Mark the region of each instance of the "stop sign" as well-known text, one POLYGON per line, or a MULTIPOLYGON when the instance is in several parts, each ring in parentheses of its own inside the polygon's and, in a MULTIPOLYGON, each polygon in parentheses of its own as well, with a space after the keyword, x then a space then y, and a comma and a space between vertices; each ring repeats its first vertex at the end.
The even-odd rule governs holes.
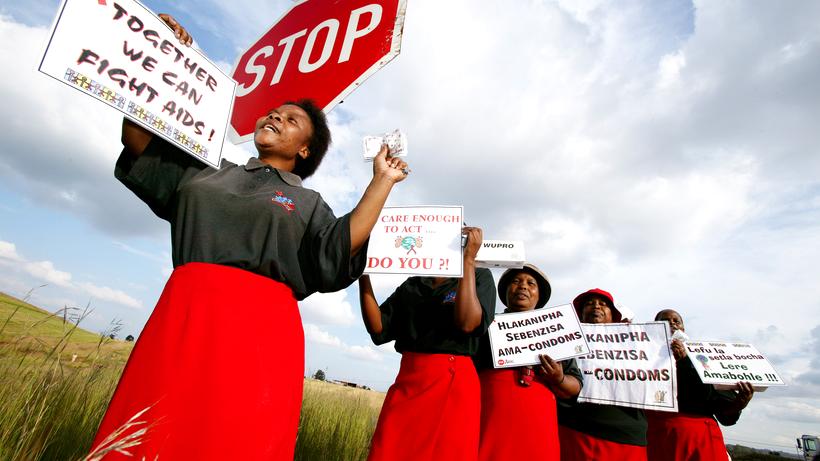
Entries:
POLYGON ((399 53, 406 5, 406 0, 306 0, 296 4, 279 19, 266 33, 241 55, 235 66, 232 77, 238 82, 231 119, 232 136, 236 142, 252 139, 256 119, 286 101, 304 98, 312 99, 327 112, 369 77, 399 53))

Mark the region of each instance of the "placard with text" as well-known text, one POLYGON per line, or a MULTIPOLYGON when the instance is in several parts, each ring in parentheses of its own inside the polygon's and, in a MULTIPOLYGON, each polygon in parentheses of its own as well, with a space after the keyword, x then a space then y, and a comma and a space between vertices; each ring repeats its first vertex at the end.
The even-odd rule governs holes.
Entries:
POLYGON ((550 308, 544 308, 523 312, 497 314, 489 327, 489 336, 494 368, 506 368, 540 363, 538 356, 542 354, 548 355, 556 361, 587 354, 589 349, 584 337, 576 312, 571 304, 567 304, 550 308))
POLYGON ((716 341, 686 341, 685 346, 687 354, 703 382, 714 386, 719 389, 728 389, 735 388, 738 382, 745 381, 751 383, 756 390, 762 390, 771 386, 786 386, 777 372, 765 357, 752 345, 743 343, 716 341))
POLYGON ((669 328, 667 322, 649 322, 632 324, 582 324, 585 338, 590 348, 590 354, 576 358, 585 382, 577 401, 662 411, 676 412, 678 408, 677 401, 677 383, 676 370, 670 347, 669 328))
POLYGON ((131 120, 173 143, 184 151, 211 166, 218 168, 232 107, 235 82, 200 52, 179 42, 165 23, 136 0, 62 0, 39 70, 44 73, 120 111, 131 120))
POLYGON ((371 233, 368 248, 366 274, 402 274, 422 276, 461 277, 463 267, 461 239, 463 216, 463 206, 413 206, 411 207, 385 207, 379 217, 371 233))

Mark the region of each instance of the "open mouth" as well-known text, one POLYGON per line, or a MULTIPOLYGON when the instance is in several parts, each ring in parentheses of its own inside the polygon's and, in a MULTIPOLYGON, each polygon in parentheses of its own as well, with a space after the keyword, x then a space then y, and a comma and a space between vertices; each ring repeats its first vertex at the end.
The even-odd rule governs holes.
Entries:
POLYGON ((271 131, 275 133, 279 133, 279 132, 274 125, 270 124, 265 124, 262 129, 271 131))

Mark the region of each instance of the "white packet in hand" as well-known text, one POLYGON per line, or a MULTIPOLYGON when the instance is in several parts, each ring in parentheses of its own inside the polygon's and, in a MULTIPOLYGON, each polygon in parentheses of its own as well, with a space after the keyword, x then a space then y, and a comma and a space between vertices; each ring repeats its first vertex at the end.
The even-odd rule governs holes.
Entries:
POLYGON ((404 133, 397 129, 390 133, 387 133, 381 136, 365 136, 363 139, 364 161, 371 161, 378 153, 383 143, 389 147, 389 155, 393 157, 407 157, 407 139, 404 133))
POLYGON ((676 330, 672 335, 671 338, 673 339, 677 339, 684 342, 689 340, 689 339, 688 335, 684 332, 680 330, 676 330))

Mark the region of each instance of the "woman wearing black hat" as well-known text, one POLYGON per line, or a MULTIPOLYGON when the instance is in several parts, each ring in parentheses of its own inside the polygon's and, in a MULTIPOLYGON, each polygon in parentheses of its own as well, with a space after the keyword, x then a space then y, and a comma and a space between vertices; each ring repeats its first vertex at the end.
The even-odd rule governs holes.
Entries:
MULTIPOLYGON (((643 410, 618 406, 589 403, 574 403, 570 405, 559 402, 558 410, 559 432, 562 461, 585 461, 593 459, 609 459, 623 461, 646 461, 646 443, 647 421, 643 410)), ((613 296, 607 291, 596 288, 580 294, 574 299, 573 304, 582 323, 619 323, 626 320, 615 305, 613 296)))
MULTIPOLYGON (((556 409, 556 398, 569 399, 577 397, 582 385, 582 376, 574 359, 557 362, 545 354, 540 356, 541 364, 536 367, 521 367, 501 369, 493 369, 488 336, 484 335, 477 362, 481 387, 481 429, 479 459, 488 461, 505 459, 560 460, 560 454, 556 409)), ((544 307, 550 297, 551 289, 548 279, 537 267, 526 263, 522 269, 510 269, 504 272, 498 283, 498 293, 506 308, 504 313, 529 311, 544 307)))
MULTIPOLYGON (((671 348, 677 364, 678 402, 679 411, 675 413, 653 411, 647 412, 648 422, 648 439, 647 452, 649 461, 662 461, 667 459, 684 460, 696 460, 705 459, 717 461, 728 459, 722 432, 718 423, 727 426, 734 425, 738 420, 742 411, 751 400, 754 393, 751 383, 739 382, 736 390, 716 390, 713 385, 703 383, 688 356, 682 342, 678 339, 674 339, 671 348)), ((685 329, 683 320, 679 313, 671 309, 665 309, 657 313, 655 320, 668 321, 672 335, 678 331, 683 334, 685 329)))

